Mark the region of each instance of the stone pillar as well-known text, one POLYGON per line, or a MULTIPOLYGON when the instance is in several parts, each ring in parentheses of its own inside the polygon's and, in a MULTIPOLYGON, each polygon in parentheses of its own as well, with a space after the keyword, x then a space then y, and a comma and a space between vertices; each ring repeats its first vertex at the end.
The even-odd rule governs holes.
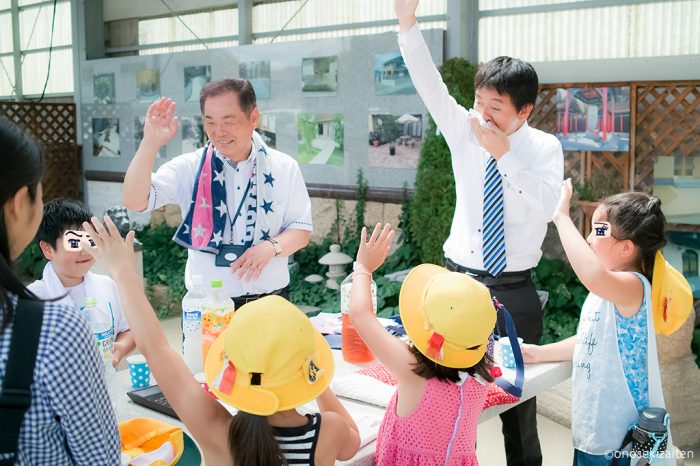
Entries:
POLYGON ((666 409, 671 413, 671 427, 674 444, 682 450, 687 450, 700 445, 700 431, 697 427, 700 420, 700 371, 695 362, 695 356, 691 351, 691 342, 694 328, 695 312, 692 312, 689 318, 681 328, 670 336, 657 335, 657 347, 666 409))

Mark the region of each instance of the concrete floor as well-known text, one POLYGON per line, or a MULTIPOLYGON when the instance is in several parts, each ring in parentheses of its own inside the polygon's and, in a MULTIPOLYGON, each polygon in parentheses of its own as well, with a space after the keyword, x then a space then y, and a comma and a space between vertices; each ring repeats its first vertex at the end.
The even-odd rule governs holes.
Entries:
MULTIPOLYGON (((573 450, 570 430, 542 415, 537 416, 539 438, 543 454, 543 466, 566 466, 572 464, 573 450)), ((495 417, 479 425, 477 436, 477 454, 480 466, 501 466, 506 464, 500 418, 495 417)), ((180 317, 160 321, 172 348, 180 348, 182 339, 180 317)), ((700 451, 695 450, 694 459, 684 461, 686 466, 700 466, 700 451)))

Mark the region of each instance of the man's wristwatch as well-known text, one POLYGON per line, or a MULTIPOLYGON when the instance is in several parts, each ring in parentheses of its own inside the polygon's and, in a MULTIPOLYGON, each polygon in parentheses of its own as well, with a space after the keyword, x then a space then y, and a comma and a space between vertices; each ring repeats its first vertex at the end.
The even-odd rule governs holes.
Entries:
POLYGON ((275 256, 277 256, 281 254, 282 253, 282 249, 280 243, 277 241, 271 238, 267 238, 266 241, 270 242, 273 246, 275 252, 275 256))

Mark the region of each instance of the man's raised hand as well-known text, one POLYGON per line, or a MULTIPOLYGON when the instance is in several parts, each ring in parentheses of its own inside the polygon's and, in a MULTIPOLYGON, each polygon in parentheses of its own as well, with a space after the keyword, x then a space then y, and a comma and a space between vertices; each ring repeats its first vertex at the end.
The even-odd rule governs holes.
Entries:
POLYGON ((171 98, 161 97, 160 99, 152 103, 148 109, 144 126, 144 136, 141 144, 147 144, 157 149, 163 146, 174 136, 178 126, 178 117, 174 116, 176 104, 171 98))

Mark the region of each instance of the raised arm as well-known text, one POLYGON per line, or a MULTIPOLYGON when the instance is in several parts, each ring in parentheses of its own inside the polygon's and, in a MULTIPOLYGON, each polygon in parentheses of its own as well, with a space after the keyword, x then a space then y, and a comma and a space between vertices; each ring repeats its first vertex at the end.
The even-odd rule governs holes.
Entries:
POLYGON ((404 380, 412 376, 411 368, 415 361, 414 356, 410 353, 406 344, 388 332, 379 322, 374 314, 371 296, 371 274, 385 261, 394 233, 389 224, 385 224, 383 228, 378 223, 368 241, 366 228, 362 229, 360 245, 357 255, 357 264, 356 269, 353 273, 353 281, 350 298, 350 318, 351 322, 363 340, 376 356, 387 368, 398 381, 404 380))
POLYGON ((127 208, 137 211, 142 211, 147 208, 151 184, 151 178, 154 162, 161 147, 167 143, 174 135, 178 126, 178 119, 174 114, 176 106, 175 102, 168 98, 162 97, 157 101, 151 104, 147 112, 144 128, 144 135, 137 151, 128 168, 124 179, 123 190, 123 203, 127 208))
POLYGON ((338 450, 337 459, 342 461, 351 459, 358 451, 360 444, 360 437, 358 427, 348 412, 329 387, 316 399, 320 411, 323 417, 324 421, 336 417, 338 426, 335 437, 334 443, 339 446, 338 450))
POLYGON ((395 0, 395 10, 400 26, 399 44, 404 61, 409 71, 412 82, 425 105, 450 146, 458 144, 471 133, 467 110, 458 104, 450 94, 437 68, 434 63, 416 22, 416 11, 418 4, 418 0, 395 0))
POLYGON ((574 271, 583 284, 589 291, 606 300, 613 302, 620 313, 627 317, 634 315, 640 308, 643 297, 643 286, 641 281, 633 274, 627 271, 613 271, 606 268, 600 259, 581 235, 569 216, 569 207, 572 191, 571 179, 567 179, 562 185, 560 201, 554 214, 553 220, 557 228, 562 245, 569 261, 574 271))
POLYGON ((82 225, 90 234, 96 244, 96 248, 88 248, 89 252, 109 271, 117 284, 124 310, 137 346, 146 359, 162 391, 182 421, 200 445, 207 449, 221 449, 221 437, 226 438, 231 419, 229 412, 205 392, 195 380, 179 354, 170 347, 152 308, 144 293, 141 282, 133 266, 133 251, 134 231, 129 231, 126 240, 122 240, 116 227, 109 217, 104 217, 107 229, 93 216, 92 225, 86 222, 82 225))

